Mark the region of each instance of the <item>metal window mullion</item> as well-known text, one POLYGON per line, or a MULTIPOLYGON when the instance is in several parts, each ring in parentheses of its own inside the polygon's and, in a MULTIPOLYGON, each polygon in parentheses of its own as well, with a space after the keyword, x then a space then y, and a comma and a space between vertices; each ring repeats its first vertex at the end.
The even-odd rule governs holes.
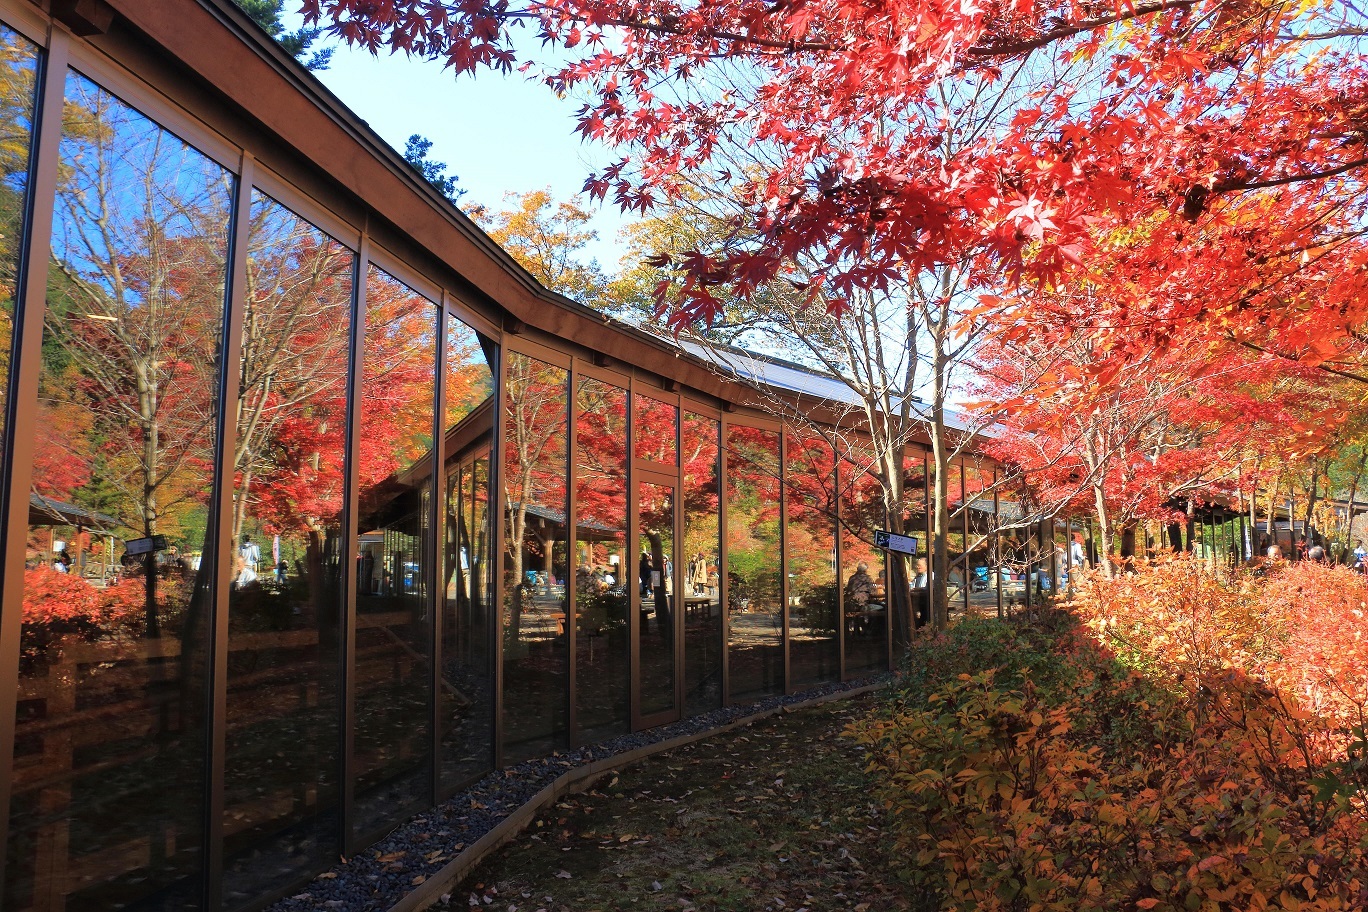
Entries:
POLYGON ((732 706, 730 687, 730 628, 729 557, 727 545, 728 501, 728 463, 726 447, 728 424, 725 417, 718 420, 717 429, 718 525, 719 531, 719 596, 722 622, 721 641, 722 702, 724 707, 732 706))
POLYGON ((354 753, 356 677, 355 673, 356 647, 357 591, 356 557, 358 548, 359 494, 359 451, 364 338, 370 251, 370 237, 363 231, 354 272, 347 405, 343 519, 340 576, 343 610, 339 633, 342 639, 341 662, 342 698, 340 709, 341 806, 341 844, 345 855, 353 850, 355 789, 354 784, 356 767, 354 753))
POLYGON ((230 238, 227 307, 221 344, 217 446, 214 476, 216 487, 210 519, 212 597, 210 601, 209 683, 209 724, 206 764, 205 868, 207 877, 205 907, 214 910, 222 906, 223 826, 226 799, 224 793, 227 741, 227 675, 229 652, 229 613, 232 563, 230 534, 233 509, 236 441, 238 429, 235 405, 241 393, 239 364, 242 356, 242 332, 245 310, 254 161, 250 153, 243 152, 238 173, 230 238))
POLYGON ((0 876, 7 861, 12 771, 24 583, 25 544, 28 530, 29 498, 35 442, 32 434, 15 434, 17 428, 35 428, 51 243, 59 165, 64 91, 71 41, 67 33, 54 27, 49 38, 46 54, 39 57, 38 86, 29 188, 12 332, 10 378, 3 465, 7 470, 3 480, 4 524, 0 531, 3 558, 0 618, 0 835, 0 876))
POLYGON ((497 362, 493 370, 496 400, 493 412, 488 488, 488 507, 491 536, 490 572, 492 576, 488 590, 492 615, 489 626, 492 683, 493 687, 491 765, 496 769, 503 767, 503 692, 504 670, 503 664, 505 556, 508 545, 505 541, 506 529, 507 496, 504 486, 506 448, 503 437, 506 414, 508 351, 505 345, 505 337, 500 335, 497 348, 497 362))
POLYGON ((932 577, 934 570, 934 540, 935 506, 932 501, 934 490, 930 475, 934 468, 934 454, 929 451, 923 453, 923 499, 924 503, 927 579, 925 598, 927 607, 926 620, 928 625, 933 624, 932 577))
POLYGON ((783 673, 783 693, 791 694, 790 617, 790 589, 788 573, 789 556, 788 551, 788 494, 785 483, 786 478, 785 461, 788 454, 788 431, 781 427, 779 435, 778 472, 780 519, 780 541, 779 560, 781 608, 781 649, 783 673))
POLYGON ((429 574, 432 580, 429 597, 432 608, 432 622, 430 626, 430 732, 431 754, 430 797, 433 805, 439 800, 441 793, 440 759, 442 743, 441 693, 442 671, 442 639, 445 608, 446 548, 445 418, 446 370, 448 323, 452 318, 447 309, 447 294, 443 289, 438 308, 434 400, 432 463, 431 468, 431 501, 429 510, 431 563, 429 574))
POLYGON ((674 491, 673 498, 675 555, 674 562, 675 579, 672 583, 674 600, 672 618, 675 625, 674 649, 675 663, 675 695, 676 719, 686 718, 686 681, 687 667, 686 640, 687 636, 685 603, 684 574, 690 560, 685 544, 685 482, 683 466, 683 434, 684 412, 682 395, 675 394, 674 399, 675 411, 674 434, 675 453, 674 464, 674 491))
POLYGON ((959 462, 959 520, 960 530, 959 553, 964 566, 959 571, 960 589, 960 599, 963 603, 964 617, 969 617, 969 485, 966 484, 969 479, 969 469, 964 468, 964 461, 959 462))
POLYGON ((580 411, 578 397, 579 379, 577 358, 572 360, 570 369, 567 373, 567 456, 566 525, 567 559, 565 585, 566 639, 568 651, 567 664, 566 711, 568 742, 572 750, 580 745, 580 736, 577 706, 577 617, 578 605, 576 580, 579 560, 578 547, 577 449, 578 445, 577 428, 580 411))
POLYGON ((840 681, 847 680, 846 651, 846 623, 844 599, 843 568, 844 570, 843 555, 844 520, 842 514, 842 489, 840 485, 840 471, 841 459, 833 444, 831 451, 833 456, 832 483, 835 496, 835 545, 834 550, 837 611, 838 673, 840 681))
MULTIPOLYGON (((893 576, 890 563, 895 560, 901 565, 902 557, 893 558, 888 550, 884 552, 884 607, 886 656, 885 669, 891 671, 894 667, 895 646, 893 633, 894 627, 893 621, 894 605, 893 576)), ((885 500, 885 528, 890 530, 894 528, 893 517, 885 500)), ((911 610, 910 599, 910 587, 908 587, 903 603, 911 610)), ((894 506, 898 513, 901 521, 902 502, 894 506)), ((905 474, 905 465, 899 465, 895 471, 905 474)), ((906 531, 905 525, 898 525, 902 530, 906 531)))
POLYGON ((628 664, 629 728, 634 731, 639 730, 642 713, 640 694, 641 666, 640 644, 642 636, 641 627, 641 579, 635 577, 632 566, 638 566, 637 555, 640 549, 640 512, 638 482, 635 465, 636 413, 635 394, 636 378, 629 378, 625 391, 626 427, 626 485, 627 489, 626 544, 623 556, 625 566, 620 568, 619 576, 632 581, 625 587, 628 598, 628 664))
POLYGON ((1001 492, 999 486, 1000 481, 998 468, 995 464, 993 471, 994 561, 992 568, 996 598, 996 608, 999 619, 1004 618, 1004 605, 1002 579, 1003 551, 1003 537, 1001 531, 1001 492))

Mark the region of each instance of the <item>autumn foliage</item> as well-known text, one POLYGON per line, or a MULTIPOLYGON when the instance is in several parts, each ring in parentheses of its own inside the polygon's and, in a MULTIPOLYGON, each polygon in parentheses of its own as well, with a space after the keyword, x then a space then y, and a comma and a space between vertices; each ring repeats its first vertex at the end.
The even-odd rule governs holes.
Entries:
POLYGON ((912 876, 942 890, 948 908, 998 910, 1141 910, 1360 909, 1368 902, 1368 750, 1362 725, 1366 690, 1362 641, 1368 632, 1367 585, 1348 571, 1306 565, 1264 577, 1215 575, 1197 562, 1172 558, 1120 579, 1090 581, 1074 609, 1029 626, 970 621, 914 648, 899 696, 888 711, 855 727, 852 734, 869 749, 899 842, 916 862, 912 876))

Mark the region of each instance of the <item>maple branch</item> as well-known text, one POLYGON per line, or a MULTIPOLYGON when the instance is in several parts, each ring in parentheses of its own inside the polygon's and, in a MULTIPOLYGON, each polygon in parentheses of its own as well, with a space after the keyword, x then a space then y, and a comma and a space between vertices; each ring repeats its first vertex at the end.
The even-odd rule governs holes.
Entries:
POLYGON ((971 46, 966 53, 970 56, 983 57, 1000 57, 1028 53, 1046 46, 1056 41, 1109 25, 1171 10, 1186 9, 1199 5, 1204 0, 1160 0, 1160 2, 1138 5, 1131 10, 1110 15, 1097 17, 1063 25, 1029 39, 1024 39, 1009 44, 971 46))
POLYGON ((1324 171, 1289 175, 1264 181, 1244 182, 1220 182, 1213 188, 1213 192, 1222 193, 1233 191, 1241 192, 1283 186, 1303 181, 1324 179, 1348 172, 1368 165, 1368 158, 1361 158, 1324 171))
MULTIPOLYGON (((1239 338, 1228 331, 1224 334, 1227 340, 1256 352, 1273 356, 1285 360, 1297 363, 1304 363, 1298 357, 1265 347, 1245 339, 1239 338)), ((1324 363, 1309 365, 1316 369, 1329 374, 1368 385, 1368 376, 1332 367, 1324 363)))
MULTIPOLYGON (((711 39, 739 44, 746 44, 791 53, 817 51, 835 51, 838 46, 828 42, 804 42, 767 38, 724 30, 708 28, 696 33, 692 30, 673 25, 666 21, 649 21, 628 18, 605 20, 604 24, 617 27, 679 37, 693 37, 700 35, 711 39)), ((582 17, 570 17, 572 22, 588 22, 582 17)))

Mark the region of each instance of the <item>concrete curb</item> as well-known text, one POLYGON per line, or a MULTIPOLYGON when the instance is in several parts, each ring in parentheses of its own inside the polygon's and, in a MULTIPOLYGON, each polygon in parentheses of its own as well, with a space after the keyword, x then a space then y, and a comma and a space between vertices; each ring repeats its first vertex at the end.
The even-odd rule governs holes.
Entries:
POLYGON ((808 700, 767 709, 712 729, 680 736, 598 760, 564 773, 521 806, 390 908, 388 912, 421 912, 440 900, 441 896, 454 890, 475 867, 491 854, 511 841, 525 829, 543 809, 567 795, 580 790, 603 775, 634 764, 653 755, 685 746, 749 725, 782 712, 789 712, 864 694, 885 686, 886 682, 877 682, 812 698, 808 700))

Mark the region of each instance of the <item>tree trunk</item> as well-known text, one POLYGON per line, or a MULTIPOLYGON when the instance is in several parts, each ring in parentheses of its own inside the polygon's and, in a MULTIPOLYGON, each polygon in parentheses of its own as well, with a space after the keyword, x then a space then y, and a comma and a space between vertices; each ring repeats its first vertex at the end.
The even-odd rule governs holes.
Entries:
MULTIPOLYGON (((1266 516, 1265 529, 1265 533, 1269 536, 1271 542, 1275 531, 1275 518, 1281 478, 1280 474, 1274 480, 1273 485, 1269 492, 1268 499, 1268 508, 1266 516)), ((1289 515, 1289 522, 1291 518, 1289 515)))
POLYGON ((1352 479, 1348 497, 1347 518, 1343 538, 1343 545, 1342 552, 1345 556, 1345 563, 1352 564, 1352 548, 1354 517, 1356 496, 1363 473, 1368 466, 1368 447, 1365 447, 1360 457, 1352 479))
POLYGON ((1123 566, 1128 568, 1133 566, 1136 555, 1136 523, 1132 521, 1125 524, 1121 529, 1121 540, 1120 549, 1123 566))
POLYGON ((509 588, 509 601, 510 607, 507 634, 510 642, 516 643, 520 638, 520 630, 524 593, 523 542, 526 523, 526 510, 524 505, 520 504, 510 510, 506 544, 509 553, 510 577, 506 584, 509 588))
MULTIPOLYGON (((885 557, 885 602, 895 643, 910 644, 911 615, 911 589, 907 555, 890 550, 885 557)), ((902 535, 908 533, 904 516, 905 488, 904 460, 906 447, 900 434, 891 433, 891 428, 883 448, 883 485, 886 528, 891 532, 902 535)))
POLYGON ((653 587, 656 620, 659 634, 664 643, 673 643, 673 628, 671 607, 669 603, 669 593, 672 588, 671 580, 667 576, 665 568, 665 556, 661 532, 648 530, 647 537, 649 542, 653 572, 659 574, 659 584, 653 587))
POLYGON ((1094 508, 1098 520, 1099 560, 1104 577, 1110 579, 1114 574, 1111 560, 1113 541, 1113 536, 1108 508, 1106 504, 1103 486, 1100 480, 1093 484, 1094 508))
POLYGON ((1308 499, 1303 534, 1308 550, 1314 544, 1316 531, 1313 523, 1314 509, 1319 497, 1319 474, 1317 462, 1313 459, 1311 465, 1311 475, 1308 490, 1308 499))

